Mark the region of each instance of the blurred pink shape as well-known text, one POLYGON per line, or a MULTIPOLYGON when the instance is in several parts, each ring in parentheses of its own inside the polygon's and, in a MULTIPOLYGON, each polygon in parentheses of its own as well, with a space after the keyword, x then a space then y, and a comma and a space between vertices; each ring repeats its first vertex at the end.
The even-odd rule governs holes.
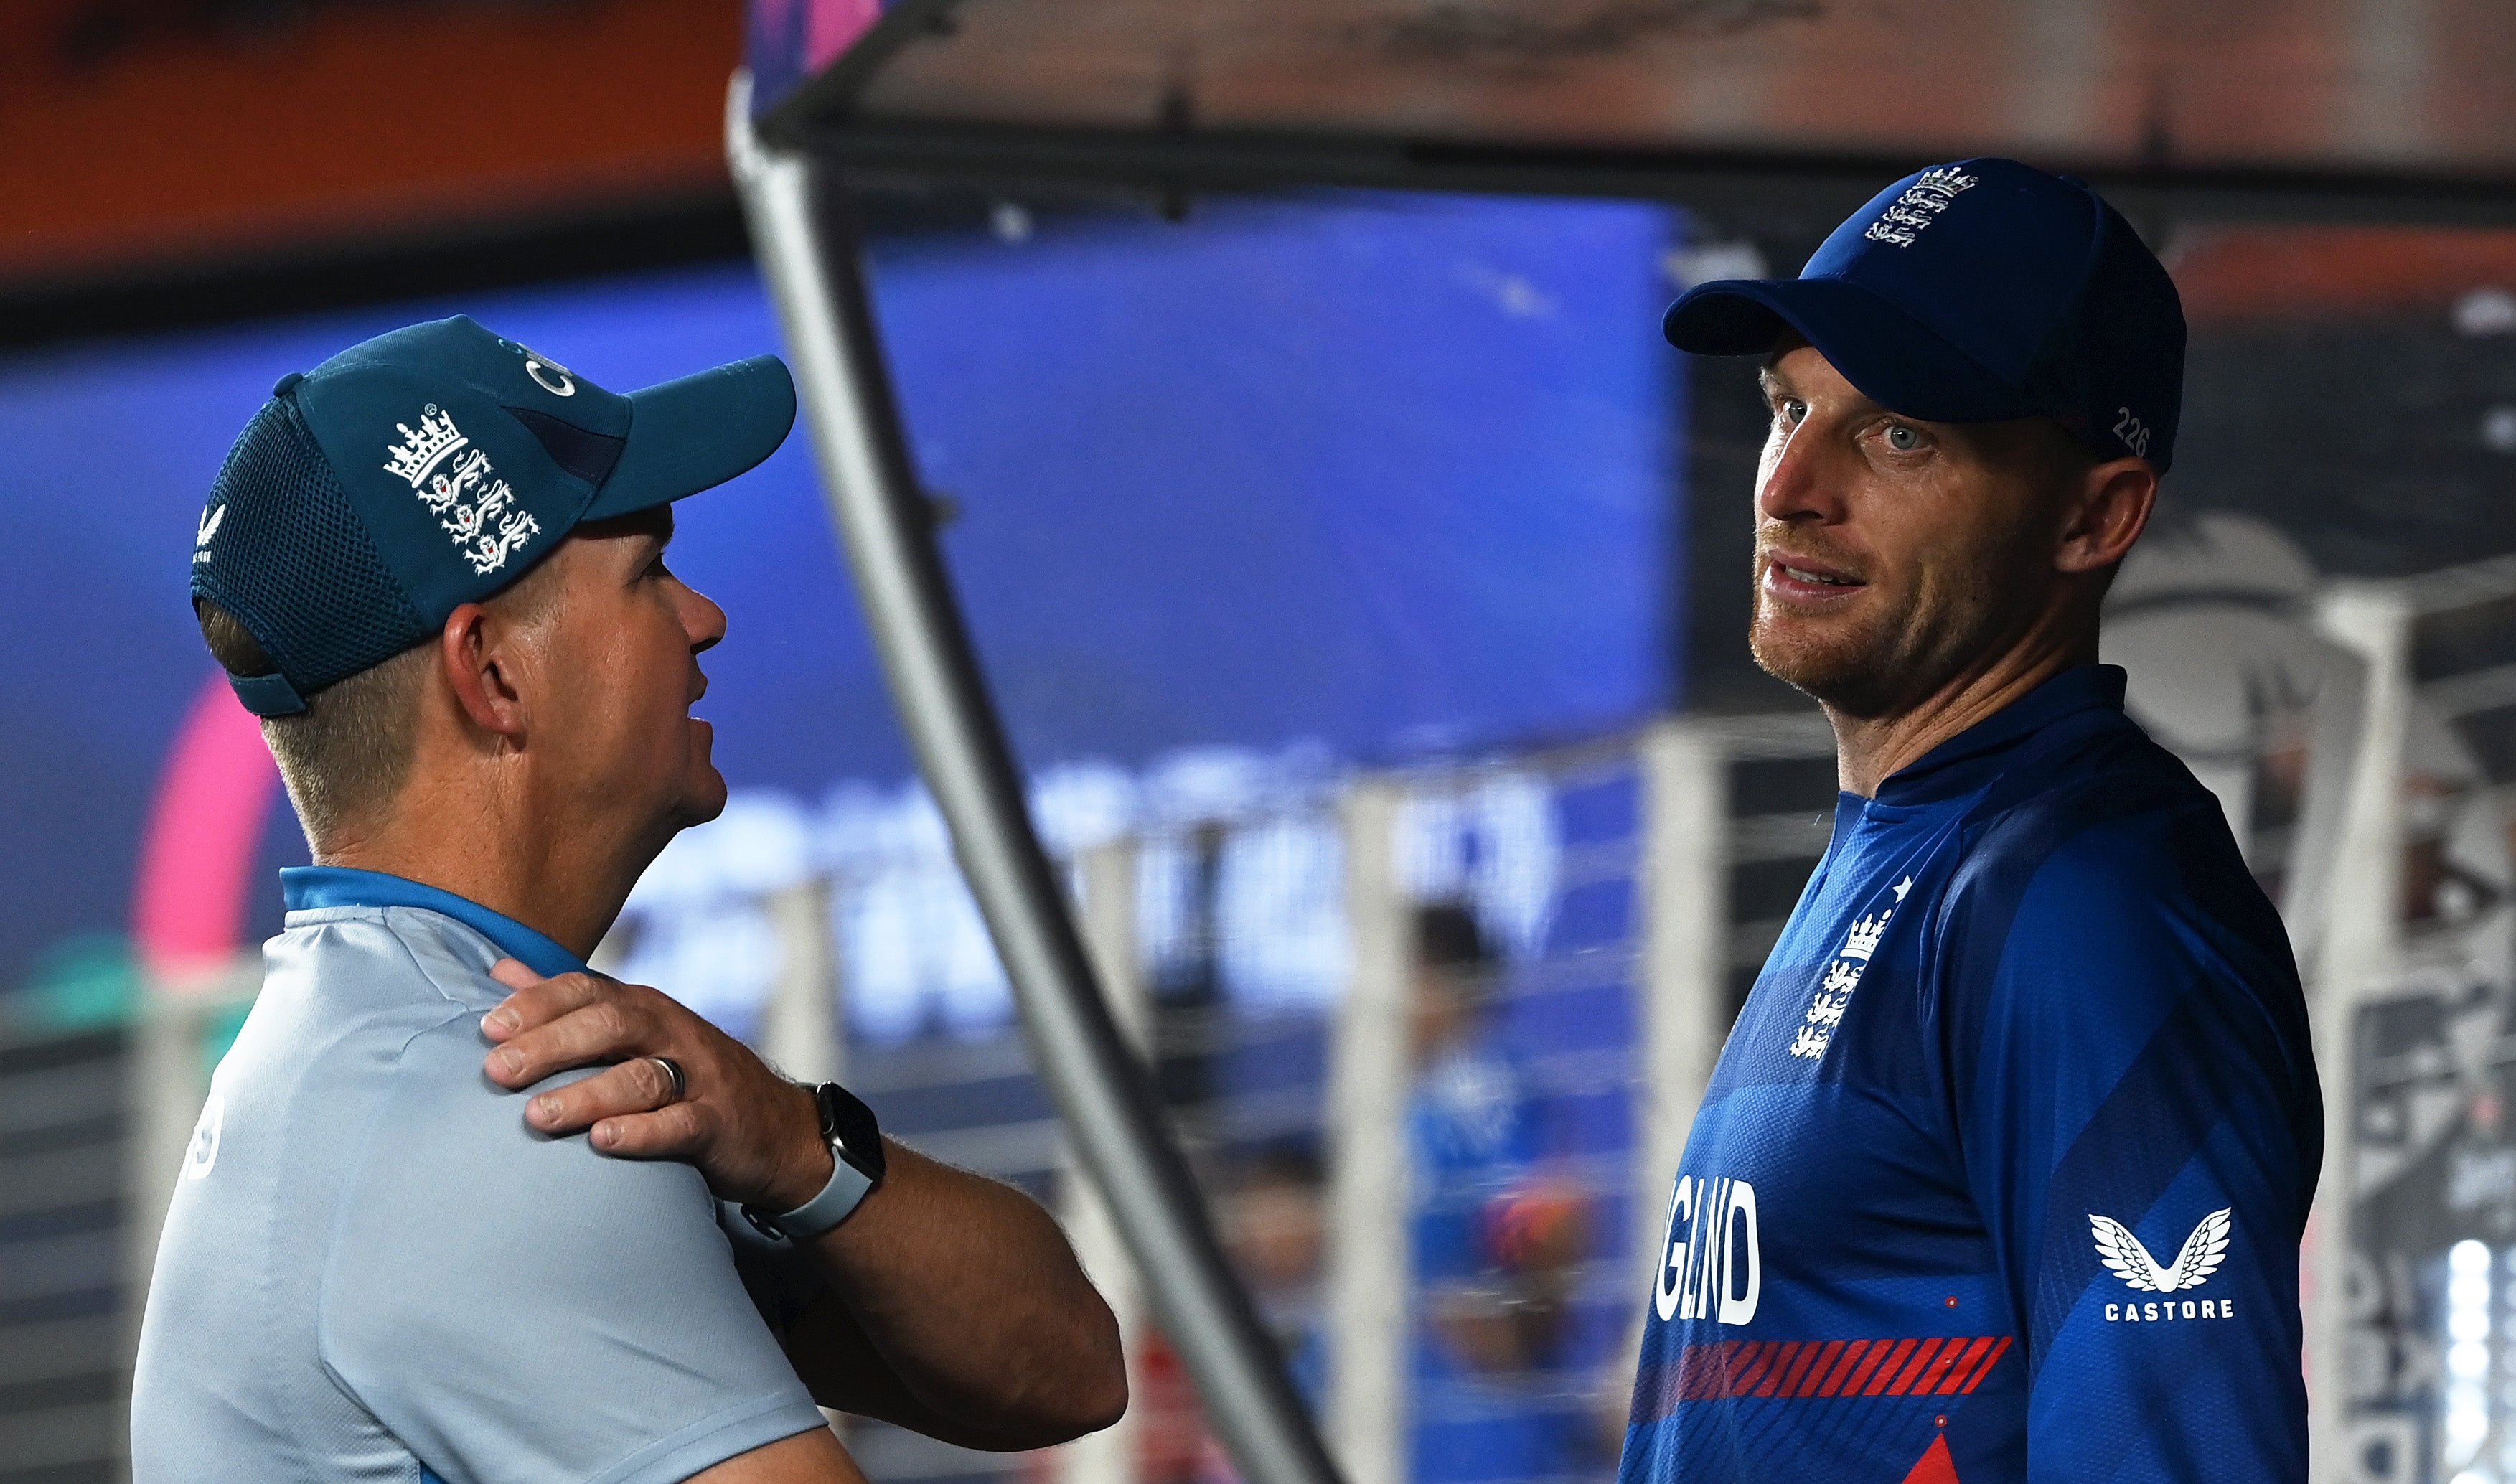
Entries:
POLYGON ((809 66, 817 70, 828 64, 875 23, 881 13, 880 0, 803 0, 808 7, 807 50, 809 66))
POLYGON ((228 962, 240 946, 254 869, 278 775, 256 721, 235 700, 224 674, 214 670, 189 708, 164 769, 144 836, 135 894, 133 930, 144 965, 153 974, 178 985, 228 962))
POLYGON ((819 70, 873 25, 882 12, 881 0, 756 0, 756 33, 802 43, 801 68, 808 73, 819 70))

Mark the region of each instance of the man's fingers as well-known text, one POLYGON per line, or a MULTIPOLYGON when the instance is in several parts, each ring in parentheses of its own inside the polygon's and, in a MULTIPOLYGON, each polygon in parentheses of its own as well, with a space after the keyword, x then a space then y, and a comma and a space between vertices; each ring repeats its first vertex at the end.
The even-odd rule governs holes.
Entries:
POLYGON ((515 958, 506 958, 491 967, 492 977, 516 991, 483 1017, 482 1033, 493 1041, 507 1041, 516 1036, 600 998, 614 982, 590 973, 571 973, 545 979, 515 958))
POLYGON ((516 992, 482 1017, 482 1030, 484 1038, 494 1042, 503 1042, 524 1027, 523 1011, 516 1003, 520 995, 545 981, 519 960, 504 957, 491 967, 491 978, 516 992))
MULTIPOLYGON (((618 1061, 644 1052, 664 1039, 629 1002, 615 993, 567 1010, 547 1022, 520 1031, 488 1055, 485 1065, 492 1080, 507 1087, 521 1087, 561 1071, 582 1066, 618 1061)), ((568 982, 563 978, 519 994, 536 996, 568 982)))
POLYGON ((654 1111, 676 1100, 671 1077, 651 1058, 643 1057, 616 1065, 597 1075, 535 1095, 526 1105, 526 1120, 534 1128, 553 1135, 577 1131, 610 1117, 654 1111))
POLYGON ((701 1149, 709 1118, 699 1106, 682 1101, 651 1112, 608 1118, 593 1126, 590 1137, 594 1147, 605 1154, 624 1158, 647 1159, 689 1159, 701 1149))
POLYGON ((491 977, 512 990, 524 990, 541 982, 544 978, 518 959, 506 956, 494 964, 490 971, 491 977))

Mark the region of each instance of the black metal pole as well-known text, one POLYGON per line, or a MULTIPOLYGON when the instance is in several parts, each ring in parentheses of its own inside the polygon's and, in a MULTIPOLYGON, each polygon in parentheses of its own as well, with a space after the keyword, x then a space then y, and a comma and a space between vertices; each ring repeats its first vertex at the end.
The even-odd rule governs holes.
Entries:
POLYGON ((1031 827, 1023 785, 933 537, 933 520, 906 448, 859 258, 859 244, 843 187, 805 157, 763 150, 751 129, 747 77, 737 76, 729 106, 729 150, 762 263, 779 310, 830 508, 902 719, 1012 983, 1032 1049, 1084 1166, 1097 1182, 1141 1270, 1156 1313, 1196 1382, 1210 1420, 1250 1484, 1340 1484, 1337 1473, 1250 1302, 1228 1268, 1184 1158, 1168 1137, 1153 1081, 1112 1022, 1054 869, 1031 827))

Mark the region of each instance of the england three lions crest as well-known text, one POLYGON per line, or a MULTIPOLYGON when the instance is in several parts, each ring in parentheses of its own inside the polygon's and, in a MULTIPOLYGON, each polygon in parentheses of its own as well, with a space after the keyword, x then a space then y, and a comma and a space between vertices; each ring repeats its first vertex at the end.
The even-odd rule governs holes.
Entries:
POLYGON ((1914 882, 1909 872, 1880 894, 1851 925, 1843 943, 1829 962, 1787 1049, 1791 1056, 1813 1061, 1823 1059, 1863 978, 1914 882))
POLYGON ((508 482, 495 477, 491 460, 461 432, 450 415, 432 403, 423 409, 418 428, 397 423, 401 442, 388 445, 385 471, 406 482, 439 522, 479 576, 498 571, 541 530, 535 516, 521 508, 508 482))
POLYGON ((1980 183, 1980 178, 1968 175, 1949 166, 1925 171, 1908 188, 1900 193, 1863 233, 1866 238, 1903 248, 1911 246, 1960 194, 1980 183))

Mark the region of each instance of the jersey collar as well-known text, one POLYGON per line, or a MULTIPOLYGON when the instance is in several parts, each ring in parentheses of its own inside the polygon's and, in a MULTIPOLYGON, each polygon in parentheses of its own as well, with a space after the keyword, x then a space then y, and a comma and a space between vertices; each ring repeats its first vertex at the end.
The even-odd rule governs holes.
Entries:
POLYGON ((1881 783, 1877 797, 1882 804, 1921 803, 1976 788, 1997 768, 1991 760, 2037 732, 2069 716, 2091 710, 2123 711, 2127 672, 2118 665, 2092 664, 2064 669, 1989 718, 1947 741, 1881 783))
POLYGON ((587 969, 584 962, 551 938, 509 917, 450 892, 392 874, 351 868, 314 866, 282 869, 279 873, 286 907, 290 911, 347 908, 414 908, 445 914, 482 934, 497 948, 546 978, 587 969))

